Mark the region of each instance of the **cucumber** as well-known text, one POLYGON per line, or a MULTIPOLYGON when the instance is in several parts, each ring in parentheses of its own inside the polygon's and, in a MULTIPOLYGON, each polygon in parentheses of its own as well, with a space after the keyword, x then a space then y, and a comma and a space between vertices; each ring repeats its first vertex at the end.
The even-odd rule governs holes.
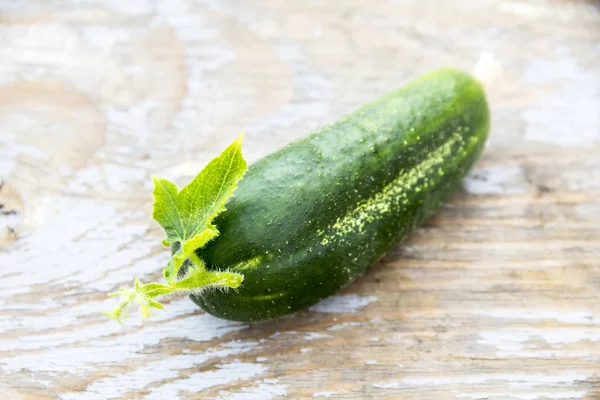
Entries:
POLYGON ((482 151, 489 128, 489 113, 484 93, 479 83, 467 74, 455 69, 440 69, 425 75, 336 121, 260 160, 250 167, 224 212, 214 221, 221 234, 197 253, 206 263, 209 270, 230 270, 245 275, 242 284, 236 291, 208 290, 191 295, 192 300, 208 313, 221 318, 242 321, 268 320, 311 306, 353 281, 433 214, 454 191, 482 151))

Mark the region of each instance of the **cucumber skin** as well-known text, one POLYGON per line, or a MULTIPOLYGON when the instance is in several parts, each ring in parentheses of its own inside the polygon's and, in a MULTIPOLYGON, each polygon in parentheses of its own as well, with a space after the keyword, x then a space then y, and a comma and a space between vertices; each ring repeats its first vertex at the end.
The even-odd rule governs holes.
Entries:
POLYGON ((276 318, 315 304, 353 281, 433 214, 454 191, 482 151, 489 128, 489 113, 484 93, 479 83, 466 73, 453 69, 440 69, 425 75, 298 141, 260 160, 250 167, 224 212, 214 221, 221 234, 197 253, 206 261, 209 269, 227 269, 244 274, 242 285, 235 291, 207 290, 190 296, 207 313, 226 319, 251 322, 276 318))

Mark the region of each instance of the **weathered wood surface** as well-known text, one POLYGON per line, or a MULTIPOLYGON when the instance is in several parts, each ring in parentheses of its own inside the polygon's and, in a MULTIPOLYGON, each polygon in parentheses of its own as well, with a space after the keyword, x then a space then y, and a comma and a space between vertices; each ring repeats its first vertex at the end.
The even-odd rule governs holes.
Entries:
POLYGON ((415 1, 407 0, 317 2, 173 0, 0 0, 0 205, 0 399, 242 399, 309 398, 352 399, 385 398, 408 399, 600 399, 600 6, 598 2, 511 0, 415 1), (365 277, 311 311, 257 326, 226 322, 200 313, 188 299, 172 300, 169 309, 143 325, 133 321, 124 329, 98 314, 115 303, 104 295, 135 276, 158 277, 168 254, 160 245, 161 231, 150 219, 150 173, 185 182, 244 128, 246 156, 252 161, 433 67, 451 65, 471 70, 482 52, 491 52, 504 66, 504 76, 488 90, 494 123, 486 153, 454 198, 406 243, 398 247, 365 277))

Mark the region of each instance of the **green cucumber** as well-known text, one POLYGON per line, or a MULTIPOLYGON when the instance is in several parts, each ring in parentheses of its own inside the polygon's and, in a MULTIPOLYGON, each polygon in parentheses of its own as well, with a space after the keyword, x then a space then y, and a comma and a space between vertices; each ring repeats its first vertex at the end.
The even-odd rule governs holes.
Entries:
POLYGON ((206 262, 208 270, 227 270, 243 274, 244 279, 238 290, 207 290, 190 296, 204 311, 221 318, 242 321, 257 321, 276 318, 312 305, 334 293, 357 278, 434 213, 453 192, 482 151, 489 128, 489 113, 484 93, 479 83, 466 73, 453 69, 440 69, 425 75, 298 141, 260 160, 250 167, 224 212, 214 220, 221 234, 195 253, 206 262))

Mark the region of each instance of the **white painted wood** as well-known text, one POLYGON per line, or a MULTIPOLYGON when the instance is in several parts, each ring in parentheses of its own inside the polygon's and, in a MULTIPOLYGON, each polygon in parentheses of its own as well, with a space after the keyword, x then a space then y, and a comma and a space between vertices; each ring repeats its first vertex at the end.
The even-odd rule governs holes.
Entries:
POLYGON ((0 399, 259 399, 296 398, 359 399, 599 399, 600 395, 600 10, 597 2, 468 0, 423 2, 406 0, 318 2, 157 0, 0 1, 0 275, 0 399), (187 299, 172 299, 168 308, 143 325, 132 319, 124 329, 98 314, 115 304, 104 295, 135 277, 157 278, 168 254, 160 244, 162 232, 150 219, 151 173, 185 182, 244 128, 246 157, 252 161, 359 106, 416 75, 436 67, 450 65, 482 73, 492 60, 497 63, 488 90, 494 122, 486 152, 453 199, 406 243, 398 247, 371 272, 338 295, 294 316, 256 326, 219 320, 202 313, 187 299))

